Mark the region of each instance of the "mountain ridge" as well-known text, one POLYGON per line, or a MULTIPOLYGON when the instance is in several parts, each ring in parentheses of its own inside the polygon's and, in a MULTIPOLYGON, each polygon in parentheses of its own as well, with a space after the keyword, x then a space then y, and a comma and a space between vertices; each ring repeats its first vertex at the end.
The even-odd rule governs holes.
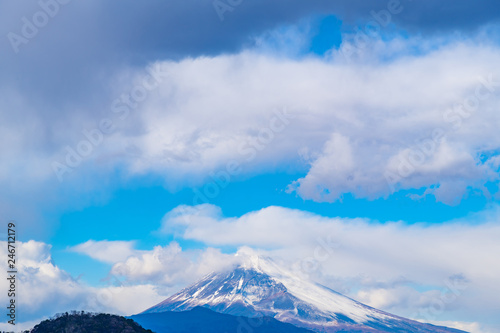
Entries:
POLYGON ((182 332, 225 333, 250 333, 314 333, 313 331, 297 327, 291 324, 281 322, 273 318, 269 317, 250 318, 242 316, 235 316, 216 312, 203 307, 196 307, 190 310, 179 312, 171 311, 156 313, 139 314, 129 317, 144 327, 152 330, 156 333, 178 333, 182 332))
POLYGON ((276 264, 272 259, 251 255, 243 255, 240 263, 232 270, 219 273, 215 272, 207 275, 200 280, 145 311, 140 314, 157 313, 172 311, 187 311, 199 306, 221 313, 237 316, 254 317, 266 316, 274 318, 282 322, 291 324, 318 332, 391 332, 426 333, 465 333, 460 330, 426 324, 397 316, 365 305, 324 286, 303 279, 276 264))

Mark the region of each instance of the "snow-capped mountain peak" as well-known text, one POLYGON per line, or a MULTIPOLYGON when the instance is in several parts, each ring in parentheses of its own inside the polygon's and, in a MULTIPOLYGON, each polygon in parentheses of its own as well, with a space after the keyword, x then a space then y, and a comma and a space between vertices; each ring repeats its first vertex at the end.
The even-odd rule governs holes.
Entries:
POLYGON ((253 250, 246 247, 242 247, 235 255, 239 263, 239 267, 246 269, 251 269, 262 272, 260 265, 260 261, 271 260, 270 258, 263 257, 253 250))
POLYGON ((143 313, 154 313, 168 311, 182 311, 191 310, 199 305, 221 313, 250 317, 269 316, 281 321, 321 332, 334 332, 354 330, 361 332, 461 332, 456 330, 424 324, 406 319, 372 308, 325 287, 297 276, 271 259, 257 255, 250 250, 238 252, 238 265, 231 271, 209 274, 194 284, 147 310, 143 313))

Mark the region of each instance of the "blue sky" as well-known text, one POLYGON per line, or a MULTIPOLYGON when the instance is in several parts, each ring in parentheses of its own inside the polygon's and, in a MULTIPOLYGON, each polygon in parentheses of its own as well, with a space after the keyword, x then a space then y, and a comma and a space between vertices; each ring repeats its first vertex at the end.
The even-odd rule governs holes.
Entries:
POLYGON ((137 313, 212 270, 221 269, 242 246, 285 261, 293 268, 311 256, 323 236, 333 239, 340 247, 309 277, 365 303, 396 314, 478 332, 500 332, 498 270, 494 264, 498 253, 500 157, 498 104, 500 100, 498 61, 500 57, 498 4, 492 0, 473 4, 465 1, 375 1, 314 1, 244 2, 220 13, 211 1, 153 1, 145 5, 126 0, 119 5, 95 1, 62 3, 46 1, 55 12, 28 37, 23 24, 47 8, 38 3, 0 4, 0 32, 3 37, 0 52, 0 197, 0 208, 5 220, 17 220, 24 259, 22 278, 27 296, 45 286, 35 301, 20 299, 26 325, 56 312, 79 309, 127 314, 137 313), (460 276, 468 283, 462 295, 429 318, 421 316, 437 303, 450 278, 460 276), (122 282, 115 290, 109 282, 114 279, 122 282), (112 296, 103 301, 103 292, 112 296))
MULTIPOLYGON (((173 235, 159 235, 155 232, 159 227, 165 212, 183 204, 190 204, 200 187, 195 189, 187 188, 174 193, 158 185, 141 186, 141 180, 136 180, 115 191, 105 203, 88 207, 75 211, 66 211, 59 219, 60 225, 47 240, 54 246, 52 254, 55 261, 75 276, 83 274, 82 278, 93 283, 102 283, 101 279, 108 273, 109 266, 88 259, 83 255, 68 251, 68 247, 83 243, 90 239, 97 239, 96 234, 98 229, 99 239, 114 240, 138 240, 137 247, 144 250, 150 249, 157 244, 166 244, 173 240, 179 242, 183 248, 204 247, 202 243, 187 241, 173 235)), ((254 176, 248 179, 232 182, 220 190, 220 194, 207 202, 221 207, 226 216, 235 217, 273 205, 303 210, 327 217, 368 218, 381 223, 401 220, 409 224, 422 222, 431 223, 445 223, 451 220, 466 217, 470 214, 484 210, 493 203, 482 195, 476 194, 464 200, 457 207, 436 202, 432 197, 414 201, 408 196, 412 193, 421 193, 425 190, 401 191, 385 199, 370 200, 366 199, 357 199, 347 195, 341 200, 331 203, 321 203, 304 200, 296 195, 286 193, 286 186, 302 175, 278 173, 254 176)))

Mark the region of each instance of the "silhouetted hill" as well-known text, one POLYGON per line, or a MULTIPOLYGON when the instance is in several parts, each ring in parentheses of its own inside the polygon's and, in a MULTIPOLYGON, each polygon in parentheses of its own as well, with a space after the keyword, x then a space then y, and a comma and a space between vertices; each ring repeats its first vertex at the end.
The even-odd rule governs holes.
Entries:
POLYGON ((55 318, 43 321, 32 329, 29 333, 154 333, 150 330, 147 330, 142 327, 131 319, 128 319, 120 316, 107 314, 96 314, 80 312, 73 312, 59 315, 55 318))

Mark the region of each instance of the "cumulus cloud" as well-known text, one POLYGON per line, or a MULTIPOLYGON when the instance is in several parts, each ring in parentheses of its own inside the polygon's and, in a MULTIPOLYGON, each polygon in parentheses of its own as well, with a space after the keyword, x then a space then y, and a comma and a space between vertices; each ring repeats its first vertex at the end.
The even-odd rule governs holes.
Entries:
MULTIPOLYGON (((17 287, 19 292, 16 299, 18 307, 18 312, 24 316, 24 320, 34 319, 50 313, 54 313, 66 308, 85 301, 87 295, 78 281, 55 265, 52 261, 50 252, 51 246, 44 243, 30 241, 23 243, 17 242, 17 254, 22 260, 17 260, 17 268, 19 272, 17 276, 17 287)), ((6 242, 1 242, 2 246, 0 251, 5 258, 7 257, 7 249, 6 242)), ((8 290, 8 282, 5 278, 1 280, 0 285, 3 290, 8 290)), ((2 269, 7 270, 7 262, 2 262, 2 269)), ((2 299, 6 300, 6 295, 2 295, 2 299)))
MULTIPOLYGON (((500 145, 495 135, 499 119, 496 107, 500 98, 500 72, 490 65, 498 60, 498 48, 491 44, 481 45, 458 41, 442 41, 433 46, 418 38, 414 40, 397 39, 400 49, 408 49, 408 44, 414 46, 421 40, 422 55, 402 54, 386 59, 391 51, 371 49, 370 60, 347 62, 341 50, 334 51, 331 59, 306 58, 284 59, 252 51, 245 51, 238 54, 161 63, 170 76, 159 86, 158 93, 146 100, 139 111, 144 134, 120 139, 135 147, 136 153, 127 160, 131 173, 138 174, 152 172, 164 175, 169 185, 183 179, 190 184, 202 182, 228 169, 228 163, 237 163, 241 175, 290 166, 307 174, 288 187, 305 199, 332 202, 349 193, 359 198, 380 198, 403 189, 429 189, 426 193, 447 204, 456 204, 473 189, 492 196, 485 184, 498 182, 498 152, 500 145)), ((376 40, 384 45, 391 45, 397 42, 376 40)))
POLYGON ((135 242, 131 241, 98 241, 90 240, 86 242, 75 246, 70 248, 70 250, 78 253, 85 254, 89 256, 94 259, 107 263, 111 263, 111 264, 125 260, 133 254, 134 254, 134 246, 135 242))
POLYGON ((19 297, 19 305, 27 321, 60 312, 75 309, 131 314, 141 311, 208 273, 230 268, 241 259, 237 256, 223 253, 218 248, 240 248, 242 253, 250 251, 270 256, 296 273, 307 277, 368 304, 400 315, 419 319, 444 321, 459 317, 471 322, 481 322, 482 317, 497 314, 500 294, 497 281, 499 275, 494 254, 500 251, 497 240, 500 234, 497 209, 462 220, 451 221, 442 225, 424 224, 410 225, 400 222, 382 224, 366 219, 328 218, 302 211, 273 206, 238 217, 224 217, 220 208, 207 204, 193 207, 181 205, 165 215, 160 232, 174 234, 183 239, 200 242, 206 248, 184 250, 175 242, 148 250, 137 250, 128 242, 90 241, 76 246, 81 253, 101 261, 113 264, 106 279, 108 286, 92 287, 72 277, 53 262, 50 253, 50 245, 33 241, 19 244, 19 253, 23 259, 19 265, 19 280, 23 291, 19 297), (114 250, 124 248, 130 253, 121 257, 114 255, 114 250), (95 250, 103 248, 106 255, 96 256, 95 250))
POLYGON ((381 198, 399 190, 426 189, 425 195, 432 195, 445 204, 457 204, 461 198, 477 190, 487 196, 499 196, 487 184, 498 182, 500 144, 497 139, 500 72, 497 67, 499 50, 489 31, 483 31, 466 41, 454 35, 428 38, 395 36, 387 40, 375 36, 363 42, 345 35, 341 49, 333 49, 324 58, 309 56, 291 58, 250 47, 237 53, 186 58, 176 61, 158 60, 139 67, 125 66, 105 75, 105 86, 95 98, 74 99, 70 104, 53 105, 34 98, 15 85, 0 85, 1 110, 19 110, 19 112, 1 112, 0 148, 5 158, 0 166, 0 180, 8 214, 35 221, 41 217, 26 216, 29 211, 40 211, 55 204, 62 208, 78 187, 78 203, 97 199, 87 193, 93 190, 113 187, 117 169, 127 170, 123 177, 150 174, 163 177, 166 187, 197 186, 217 178, 233 180, 245 176, 286 169, 303 175, 287 188, 305 199, 332 202, 349 193, 358 198, 381 198), (141 83, 157 65, 165 73, 159 86, 141 95, 141 83), (106 119, 113 123, 115 132, 103 135, 103 139, 89 139, 106 119), (37 209, 27 210, 19 204, 26 195, 39 203, 37 209), (64 172, 63 183, 59 183, 53 162, 64 164, 70 172, 64 172), (40 114, 41 106, 54 110, 67 110, 61 114, 40 114), (67 160, 74 160, 80 146, 81 162, 69 165, 67 160), (356 49, 356 57, 346 57, 345 49, 356 49), (93 147, 88 155, 82 149, 85 145, 93 147))
POLYGON ((84 305, 86 306, 94 311, 106 311, 116 313, 122 315, 130 315, 139 313, 165 299, 168 294, 163 290, 157 286, 149 284, 122 284, 123 285, 115 286, 111 286, 100 288, 92 288, 89 293, 91 299, 84 305))
POLYGON ((181 206, 168 213, 163 220, 162 231, 173 232, 183 238, 198 241, 211 246, 239 246, 246 245, 266 250, 269 255, 284 259, 299 274, 304 274, 333 288, 375 306, 403 315, 424 319, 445 320, 449 312, 473 319, 497 310, 500 293, 496 279, 500 275, 494 254, 500 251, 497 239, 500 235, 498 223, 498 210, 494 210, 493 216, 480 215, 481 224, 472 225, 463 221, 452 221, 441 225, 427 224, 408 225, 402 221, 382 224, 365 219, 327 218, 301 211, 279 207, 269 207, 237 217, 224 217, 217 207, 208 204, 195 207, 181 206), (436 304, 443 305, 443 311, 435 311, 436 304))
MULTIPOLYGON (((16 302, 21 326, 27 329, 32 327, 42 319, 52 316, 56 313, 77 310, 114 313, 125 315, 138 313, 159 302, 188 283, 216 270, 221 270, 235 264, 235 256, 223 254, 218 250, 209 248, 205 250, 191 250, 183 251, 176 242, 164 247, 158 246, 151 251, 135 250, 132 242, 89 241, 74 247, 73 250, 103 262, 114 263, 107 277, 103 277, 104 285, 98 286, 91 286, 80 280, 73 277, 54 263, 51 254, 51 245, 31 240, 27 242, 17 242, 17 256, 23 259, 18 261, 17 292, 16 302), (130 252, 125 256, 117 255, 119 251, 130 252)), ((2 241, 0 245, 0 254, 7 258, 7 249, 6 242, 2 241)), ((2 279, 0 286, 3 290, 8 290, 8 280, 2 279)), ((6 261, 1 264, 2 270, 7 271, 6 261)), ((0 300, 7 301, 5 293, 0 300)))
POLYGON ((189 250, 183 251, 177 242, 172 242, 167 247, 155 246, 153 250, 149 251, 139 251, 133 256, 122 262, 116 263, 111 269, 110 274, 120 277, 124 277, 127 281, 135 283, 142 282, 150 282, 156 285, 167 287, 172 290, 174 286, 178 287, 183 285, 188 281, 193 281, 211 272, 223 270, 228 268, 235 263, 235 258, 231 255, 221 253, 218 249, 209 248, 205 250, 189 250))
POLYGON ((126 287, 150 283, 145 288, 155 285, 164 291, 179 288, 188 281, 192 281, 211 272, 225 269, 235 264, 236 260, 233 255, 225 254, 216 248, 196 249, 183 250, 177 242, 172 242, 165 246, 158 245, 151 250, 136 250, 134 241, 96 241, 90 240, 84 243, 71 247, 70 251, 82 254, 101 262, 112 264, 109 274, 104 280, 110 283, 118 283, 119 287, 123 287, 122 283, 126 282, 126 287))
MULTIPOLYGON (((17 265, 17 290, 16 301, 18 316, 20 326, 27 329, 32 327, 42 319, 52 316, 57 313, 73 310, 79 310, 115 313, 125 315, 137 313, 165 298, 165 294, 155 286, 143 283, 112 285, 97 287, 93 287, 73 277, 54 263, 51 256, 51 245, 31 240, 27 242, 16 242, 18 260, 17 265)), ((7 247, 5 241, 0 241, 0 253, 3 257, 7 258, 7 247)), ((8 290, 8 282, 5 278, 0 283, 1 290, 8 290)), ((2 270, 7 271, 7 262, 3 261, 1 265, 2 270)), ((2 303, 7 302, 6 293, 1 296, 2 303)), ((7 326, 1 326, 0 329, 7 329, 7 326)))

